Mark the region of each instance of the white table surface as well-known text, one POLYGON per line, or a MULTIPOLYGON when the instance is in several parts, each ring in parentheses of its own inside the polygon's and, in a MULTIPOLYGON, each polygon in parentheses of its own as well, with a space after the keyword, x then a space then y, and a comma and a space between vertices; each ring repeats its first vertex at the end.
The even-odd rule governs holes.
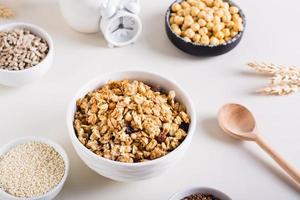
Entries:
POLYGON ((255 114, 263 135, 280 153, 300 169, 300 129, 299 125, 300 119, 300 94, 284 97, 267 97, 254 94, 255 89, 267 84, 267 79, 254 74, 252 70, 244 66, 247 61, 271 61, 275 63, 300 66, 299 13, 300 1, 290 0, 283 1, 279 0, 265 1, 255 0, 247 1, 237 0, 247 16, 247 29, 243 39, 238 47, 225 55, 212 58, 198 58, 189 56, 176 49, 167 39, 164 28, 164 13, 171 1, 154 1, 142 0, 142 19, 144 27, 143 33, 136 44, 122 48, 109 49, 100 35, 84 35, 76 32, 69 28, 62 17, 56 2, 27 0, 18 1, 6 0, 5 2, 13 7, 18 15, 14 21, 23 21, 33 23, 46 29, 54 39, 55 47, 55 60, 52 68, 47 75, 37 82, 21 88, 0 87, 0 105, 1 133, 0 146, 16 138, 28 135, 39 135, 55 140, 65 148, 71 161, 71 170, 65 186, 57 200, 78 200, 121 199, 166 200, 174 193, 189 186, 207 186, 220 189, 236 200, 271 199, 284 199, 293 200, 300 199, 299 187, 294 184, 271 159, 254 144, 235 141, 221 132, 216 123, 216 112, 222 104, 233 101, 247 105, 255 114), (125 69, 139 69, 152 71, 167 75, 181 84, 191 95, 197 108, 198 118, 198 126, 192 143, 184 159, 176 166, 160 177, 135 183, 118 183, 105 178, 95 173, 83 164, 75 152, 68 137, 65 116, 66 108, 71 98, 82 85, 94 77, 104 73, 125 69))

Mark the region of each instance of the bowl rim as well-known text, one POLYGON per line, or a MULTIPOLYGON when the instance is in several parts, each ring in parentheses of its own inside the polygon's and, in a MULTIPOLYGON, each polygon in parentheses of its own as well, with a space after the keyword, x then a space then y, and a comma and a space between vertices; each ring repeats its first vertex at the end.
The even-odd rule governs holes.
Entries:
POLYGON ((32 141, 43 143, 48 145, 54 148, 57 153, 61 156, 64 162, 65 168, 63 177, 57 185, 46 193, 42 195, 25 198, 21 197, 17 197, 10 194, 6 192, 0 187, 0 196, 2 195, 12 199, 19 200, 37 200, 41 199, 41 200, 47 197, 52 195, 58 190, 63 187, 69 173, 70 167, 70 162, 67 154, 63 147, 57 143, 49 139, 43 137, 37 136, 26 136, 24 137, 23 137, 12 140, 4 145, 0 148, 0 156, 4 155, 6 153, 17 145, 32 141))
MULTIPOLYGON (((154 165, 168 158, 176 153, 182 149, 184 145, 185 145, 191 140, 196 128, 197 120, 196 110, 192 99, 188 93, 178 84, 174 81, 162 75, 147 71, 143 70, 125 70, 119 71, 114 72, 106 73, 93 79, 89 81, 80 88, 73 97, 68 107, 67 112, 66 118, 68 131, 72 142, 73 146, 75 146, 74 142, 76 143, 76 147, 73 148, 79 147, 83 151, 94 159, 97 160, 109 163, 113 165, 136 168, 144 166, 154 165), (76 106, 76 101, 79 97, 81 93, 88 94, 85 92, 90 85, 94 85, 101 82, 105 82, 110 81, 108 77, 116 75, 131 74, 141 74, 139 73, 145 74, 151 76, 155 76, 174 85, 185 97, 187 101, 191 108, 189 114, 192 120, 191 121, 189 129, 186 137, 177 148, 165 155, 159 158, 153 160, 149 160, 145 162, 129 163, 121 162, 108 159, 97 155, 91 151, 80 142, 76 135, 76 132, 74 131, 73 120, 70 123, 69 119, 74 119, 74 115, 70 116, 74 109, 74 106, 76 106)), ((93 89, 88 91, 96 89, 96 88, 93 89)))
MULTIPOLYGON (((210 191, 210 194, 214 196, 216 196, 216 194, 221 195, 227 199, 221 199, 224 200, 233 200, 227 194, 217 189, 211 187, 201 186, 193 186, 191 187, 187 187, 179 191, 178 191, 171 196, 168 200, 180 200, 182 199, 178 199, 178 195, 179 196, 186 192, 193 191, 199 191, 198 193, 202 193, 200 191, 210 191)), ((190 195, 195 194, 198 192, 189 194, 190 195)))
POLYGON ((171 9, 173 4, 176 3, 184 1, 185 0, 175 0, 168 8, 165 15, 165 21, 169 29, 171 30, 172 34, 178 38, 185 43, 193 45, 195 47, 203 47, 214 48, 218 47, 225 46, 234 42, 238 39, 244 34, 246 27, 247 22, 246 17, 243 11, 240 7, 240 6, 235 3, 234 1, 230 0, 223 0, 223 1, 228 3, 232 6, 235 6, 239 8, 239 14, 241 17, 243 21, 243 30, 241 31, 235 36, 228 41, 224 43, 216 45, 204 45, 199 43, 189 42, 185 40, 174 32, 171 27, 170 20, 171 9))
POLYGON ((0 69, 0 73, 8 73, 15 74, 20 73, 33 71, 42 66, 49 58, 53 53, 54 49, 54 44, 52 38, 48 32, 47 32, 42 28, 36 25, 30 23, 22 22, 13 22, 9 23, 0 25, 0 31, 10 30, 14 28, 23 27, 21 28, 29 29, 33 33, 38 36, 45 40, 47 43, 49 48, 48 52, 46 56, 42 61, 35 65, 29 68, 21 70, 15 70, 0 69), (35 33, 38 32, 40 33, 35 33))

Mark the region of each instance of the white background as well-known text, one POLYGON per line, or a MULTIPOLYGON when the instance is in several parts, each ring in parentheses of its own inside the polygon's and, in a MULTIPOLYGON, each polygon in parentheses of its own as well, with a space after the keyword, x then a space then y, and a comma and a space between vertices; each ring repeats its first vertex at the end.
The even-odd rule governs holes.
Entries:
POLYGON ((288 160, 300 169, 300 122, 300 94, 284 97, 268 97, 256 95, 254 91, 258 88, 267 84, 267 80, 263 76, 258 76, 244 64, 250 61, 269 61, 280 64, 300 66, 299 13, 300 1, 292 0, 266 0, 236 1, 243 9, 247 18, 247 28, 243 39, 238 47, 225 55, 212 58, 198 58, 187 55, 176 49, 167 39, 164 28, 164 14, 171 1, 154 1, 142 0, 142 18, 144 30, 136 45, 114 49, 107 48, 104 39, 98 35, 84 35, 71 30, 64 21, 56 3, 48 1, 20 1, 6 0, 5 3, 12 6, 17 14, 16 21, 23 21, 33 23, 47 30, 55 41, 55 60, 52 68, 47 75, 37 82, 21 88, 0 87, 0 116, 1 133, 0 146, 16 138, 28 135, 39 135, 55 140, 65 148, 71 160, 71 171, 65 186, 57 200, 103 199, 107 200, 120 199, 166 200, 175 192, 189 186, 208 186, 220 189, 236 200, 271 199, 284 199, 293 200, 300 199, 300 190, 276 165, 273 161, 254 144, 238 142, 223 134, 216 124, 216 114, 219 107, 226 102, 237 102, 247 105, 255 114, 263 136, 288 160), (191 95, 197 108, 198 118, 198 126, 191 146, 185 157, 177 166, 158 178, 135 183, 120 183, 109 180, 98 175, 85 166, 76 154, 68 137, 65 119, 66 108, 70 99, 81 86, 91 79, 104 73, 126 69, 139 69, 152 71, 164 74, 180 83, 191 95))

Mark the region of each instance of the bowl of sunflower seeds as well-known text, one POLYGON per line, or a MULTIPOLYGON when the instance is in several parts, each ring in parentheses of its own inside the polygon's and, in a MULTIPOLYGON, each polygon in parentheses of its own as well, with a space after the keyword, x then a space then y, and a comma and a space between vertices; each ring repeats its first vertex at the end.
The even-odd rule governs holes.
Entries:
POLYGON ((34 25, 25 23, 8 23, 10 24, 1 25, 0 28, 0 84, 13 87, 17 87, 25 85, 34 81, 40 78, 47 73, 51 66, 53 59, 53 42, 50 35, 44 30, 34 25))
POLYGON ((92 169, 101 175, 117 181, 136 181, 151 178, 160 175, 174 165, 185 153, 192 139, 196 124, 196 118, 195 109, 192 100, 183 88, 173 81, 160 75, 148 72, 138 71, 123 71, 104 75, 86 84, 75 96, 71 102, 67 112, 67 124, 71 140, 76 151, 82 160, 92 169))

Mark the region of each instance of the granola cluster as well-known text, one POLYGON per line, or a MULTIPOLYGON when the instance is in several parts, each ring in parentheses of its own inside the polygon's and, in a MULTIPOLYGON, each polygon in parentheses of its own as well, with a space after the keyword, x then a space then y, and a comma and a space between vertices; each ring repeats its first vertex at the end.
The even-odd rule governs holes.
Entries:
POLYGON ((153 88, 140 81, 120 80, 122 81, 109 81, 106 85, 89 93, 84 97, 77 101, 77 109, 74 119, 74 127, 78 138, 80 142, 93 152, 98 155, 111 160, 130 163, 151 160, 164 156, 179 146, 186 137, 190 122, 190 118, 186 111, 185 106, 175 100, 175 91, 170 91, 166 94, 158 88, 153 88))

